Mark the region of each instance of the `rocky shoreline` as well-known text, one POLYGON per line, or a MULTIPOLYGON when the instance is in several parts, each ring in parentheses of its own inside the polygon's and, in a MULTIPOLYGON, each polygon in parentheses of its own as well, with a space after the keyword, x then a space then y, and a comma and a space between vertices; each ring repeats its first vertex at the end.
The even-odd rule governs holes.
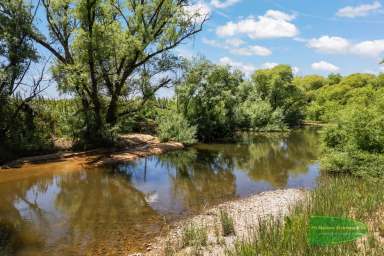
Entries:
POLYGON ((217 256, 225 254, 225 250, 233 248, 235 242, 248 239, 256 231, 259 221, 265 219, 281 219, 290 214, 291 209, 299 203, 305 201, 308 193, 304 190, 296 189, 288 189, 284 190, 269 191, 258 194, 242 199, 232 201, 221 204, 187 220, 183 220, 176 224, 165 234, 157 238, 153 243, 148 245, 146 253, 129 254, 132 256, 147 255, 147 256, 164 255, 195 255, 196 246, 185 246, 185 230, 189 227, 205 229, 206 235, 206 242, 199 249, 198 255, 217 256), (223 231, 221 220, 221 215, 224 211, 233 221, 234 234, 229 235, 225 235, 223 231))

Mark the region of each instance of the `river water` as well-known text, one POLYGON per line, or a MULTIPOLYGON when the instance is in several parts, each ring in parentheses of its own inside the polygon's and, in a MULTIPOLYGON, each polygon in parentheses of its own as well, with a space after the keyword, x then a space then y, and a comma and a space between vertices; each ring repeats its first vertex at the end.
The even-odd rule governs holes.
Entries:
POLYGON ((61 255, 126 255, 126 253, 145 249, 145 243, 166 229, 168 224, 177 219, 193 214, 218 203, 243 197, 264 191, 287 188, 302 188, 313 189, 320 174, 317 160, 319 155, 319 139, 318 130, 308 128, 293 131, 286 134, 277 133, 265 134, 243 133, 232 142, 212 144, 199 144, 186 149, 157 156, 151 156, 127 164, 101 168, 73 167, 70 163, 42 164, 32 170, 18 170, 13 173, 0 172, 0 255, 2 246, 8 245, 16 250, 16 255, 61 255))

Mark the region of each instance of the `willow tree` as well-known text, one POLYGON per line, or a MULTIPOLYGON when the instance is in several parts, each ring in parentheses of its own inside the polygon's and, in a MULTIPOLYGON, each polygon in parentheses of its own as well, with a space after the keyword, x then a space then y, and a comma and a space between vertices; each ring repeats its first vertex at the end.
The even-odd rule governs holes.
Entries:
POLYGON ((190 8, 188 0, 41 0, 36 8, 41 8, 45 14, 42 24, 36 24, 29 34, 34 41, 55 56, 56 62, 53 68, 53 73, 61 91, 74 94, 81 99, 82 111, 86 117, 86 126, 89 136, 97 137, 97 133, 102 131, 104 124, 115 125, 122 116, 132 113, 126 109, 119 109, 119 104, 123 98, 128 98, 134 95, 141 96, 143 100, 157 90, 171 81, 165 71, 174 65, 169 64, 172 60, 170 51, 188 38, 201 31, 203 24, 207 18, 205 13, 201 13, 194 8, 190 8), (146 84, 145 93, 138 93, 136 79, 143 71, 147 74, 164 73, 146 84), (151 67, 156 67, 156 70, 146 71, 151 67), (49 33, 43 33, 48 30, 43 26, 47 26, 49 33), (168 63, 166 66, 160 63, 168 63))

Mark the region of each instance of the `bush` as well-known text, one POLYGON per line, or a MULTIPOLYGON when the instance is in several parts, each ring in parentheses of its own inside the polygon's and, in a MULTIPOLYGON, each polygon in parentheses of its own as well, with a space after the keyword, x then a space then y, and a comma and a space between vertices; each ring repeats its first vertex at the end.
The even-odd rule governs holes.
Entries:
POLYGON ((38 102, 34 102, 29 104, 24 104, 19 107, 15 100, 10 100, 7 105, 0 106, 0 113, 2 118, 0 121, 0 138, 1 142, 0 147, 0 162, 3 162, 11 160, 15 158, 35 154, 42 154, 51 152, 54 150, 53 137, 53 121, 49 112, 44 110, 38 102))
POLYGON ((331 148, 336 148, 345 146, 347 142, 347 134, 339 125, 337 126, 330 126, 324 129, 322 133, 322 140, 325 146, 331 148))
POLYGON ((354 176, 363 177, 370 177, 379 178, 384 175, 384 154, 371 153, 358 150, 338 151, 340 150, 328 150, 324 155, 321 160, 323 170, 333 174, 349 174, 354 176))
POLYGON ((287 129, 287 125, 285 122, 285 117, 281 108, 273 110, 269 102, 259 99, 258 100, 252 101, 248 100, 240 104, 236 111, 238 125, 242 128, 248 128, 253 129, 259 131, 282 131, 287 129))
POLYGON ((240 104, 236 112, 238 121, 240 127, 259 129, 267 126, 270 120, 272 111, 272 107, 270 106, 269 102, 261 100, 251 101, 248 100, 240 104))
POLYGON ((192 144, 196 142, 196 126, 190 126, 188 122, 181 113, 174 110, 163 110, 160 114, 158 121, 158 135, 161 141, 175 141, 180 142, 186 144, 192 144))

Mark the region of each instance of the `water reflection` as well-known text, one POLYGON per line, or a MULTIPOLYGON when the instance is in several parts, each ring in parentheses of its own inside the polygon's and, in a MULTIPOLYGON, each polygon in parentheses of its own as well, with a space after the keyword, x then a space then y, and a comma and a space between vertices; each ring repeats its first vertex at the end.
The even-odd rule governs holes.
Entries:
POLYGON ((186 150, 145 158, 128 164, 116 166, 110 168, 86 170, 82 168, 69 172, 62 172, 62 165, 38 175, 32 173, 7 181, 0 172, 0 223, 5 221, 14 224, 19 255, 118 255, 128 251, 143 249, 144 241, 161 231, 165 219, 172 220, 181 215, 195 212, 216 203, 257 192, 284 187, 314 187, 318 173, 319 166, 315 161, 318 155, 318 136, 316 130, 307 129, 284 134, 261 135, 249 134, 242 134, 236 143, 200 144, 186 150))

